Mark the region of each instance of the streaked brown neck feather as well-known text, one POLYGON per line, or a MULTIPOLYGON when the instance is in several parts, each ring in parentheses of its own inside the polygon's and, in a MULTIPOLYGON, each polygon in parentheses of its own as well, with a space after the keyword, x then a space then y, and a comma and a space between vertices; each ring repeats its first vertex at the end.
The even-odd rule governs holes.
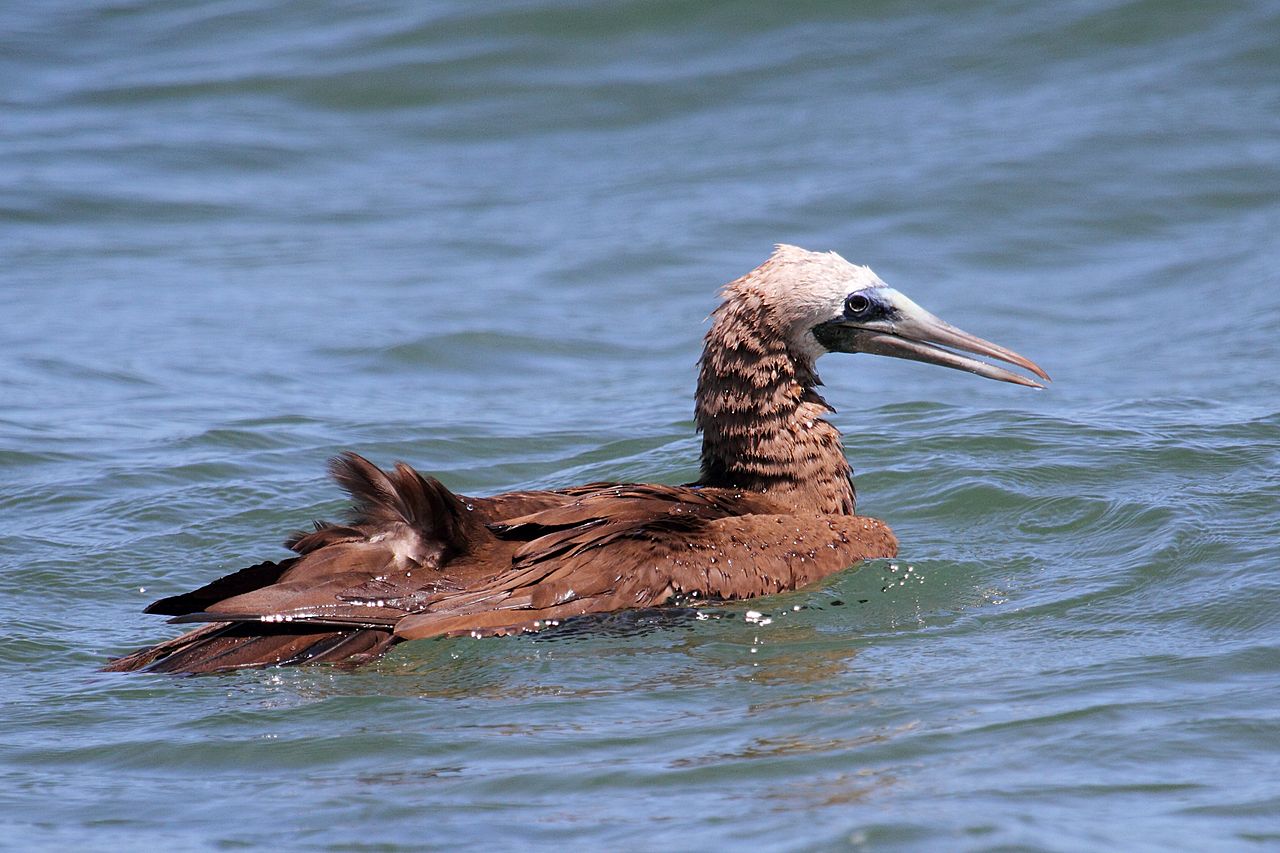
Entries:
POLYGON ((810 357, 793 349, 771 311, 764 294, 738 282, 726 289, 726 299, 713 316, 713 324, 705 339, 695 405, 696 422, 703 435, 700 484, 764 492, 802 512, 854 514, 855 498, 851 469, 844 455, 838 430, 822 417, 833 410, 815 389, 821 384, 810 357))

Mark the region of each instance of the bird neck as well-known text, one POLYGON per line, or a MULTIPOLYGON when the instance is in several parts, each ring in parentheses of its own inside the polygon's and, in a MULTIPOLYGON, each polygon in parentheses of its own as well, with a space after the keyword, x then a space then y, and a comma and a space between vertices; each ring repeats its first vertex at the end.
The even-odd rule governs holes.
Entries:
POLYGON ((822 417, 833 410, 814 389, 821 384, 810 355, 793 351, 786 338, 786 331, 771 320, 764 298, 748 290, 732 294, 715 312, 701 359, 695 410, 696 423, 703 436, 700 485, 764 492, 797 511, 853 515, 855 500, 851 469, 843 452, 840 433, 822 417))

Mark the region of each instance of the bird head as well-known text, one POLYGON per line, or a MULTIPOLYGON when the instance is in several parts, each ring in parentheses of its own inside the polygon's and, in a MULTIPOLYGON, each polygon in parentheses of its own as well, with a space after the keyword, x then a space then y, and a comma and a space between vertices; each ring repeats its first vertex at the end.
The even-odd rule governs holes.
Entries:
POLYGON ((1020 367, 1046 382, 1050 377, 1038 365, 1013 351, 973 335, 946 323, 879 279, 868 267, 851 264, 835 252, 812 252, 792 246, 779 245, 769 260, 739 283, 752 286, 776 314, 796 352, 811 361, 829 352, 866 353, 907 359, 954 368, 988 378, 1036 388, 1044 387, 1039 381, 963 353, 969 353, 1020 367))

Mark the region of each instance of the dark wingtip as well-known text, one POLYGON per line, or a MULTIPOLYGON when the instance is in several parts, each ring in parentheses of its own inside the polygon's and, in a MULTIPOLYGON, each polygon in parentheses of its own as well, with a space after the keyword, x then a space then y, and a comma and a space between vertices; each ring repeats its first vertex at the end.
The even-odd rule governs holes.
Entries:
POLYGON ((279 579, 280 575, 295 563, 296 558, 290 558, 279 562, 265 561, 224 576, 193 591, 157 600, 146 607, 143 612, 157 615, 178 616, 202 610, 217 601, 274 583, 279 579))

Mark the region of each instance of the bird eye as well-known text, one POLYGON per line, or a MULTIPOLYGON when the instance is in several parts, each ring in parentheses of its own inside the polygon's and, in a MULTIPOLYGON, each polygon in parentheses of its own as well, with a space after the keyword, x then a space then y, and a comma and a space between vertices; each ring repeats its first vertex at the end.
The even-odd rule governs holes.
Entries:
POLYGON ((850 294, 846 299, 845 304, 846 311, 851 314, 857 316, 866 314, 870 309, 872 304, 870 299, 861 293, 850 294))

